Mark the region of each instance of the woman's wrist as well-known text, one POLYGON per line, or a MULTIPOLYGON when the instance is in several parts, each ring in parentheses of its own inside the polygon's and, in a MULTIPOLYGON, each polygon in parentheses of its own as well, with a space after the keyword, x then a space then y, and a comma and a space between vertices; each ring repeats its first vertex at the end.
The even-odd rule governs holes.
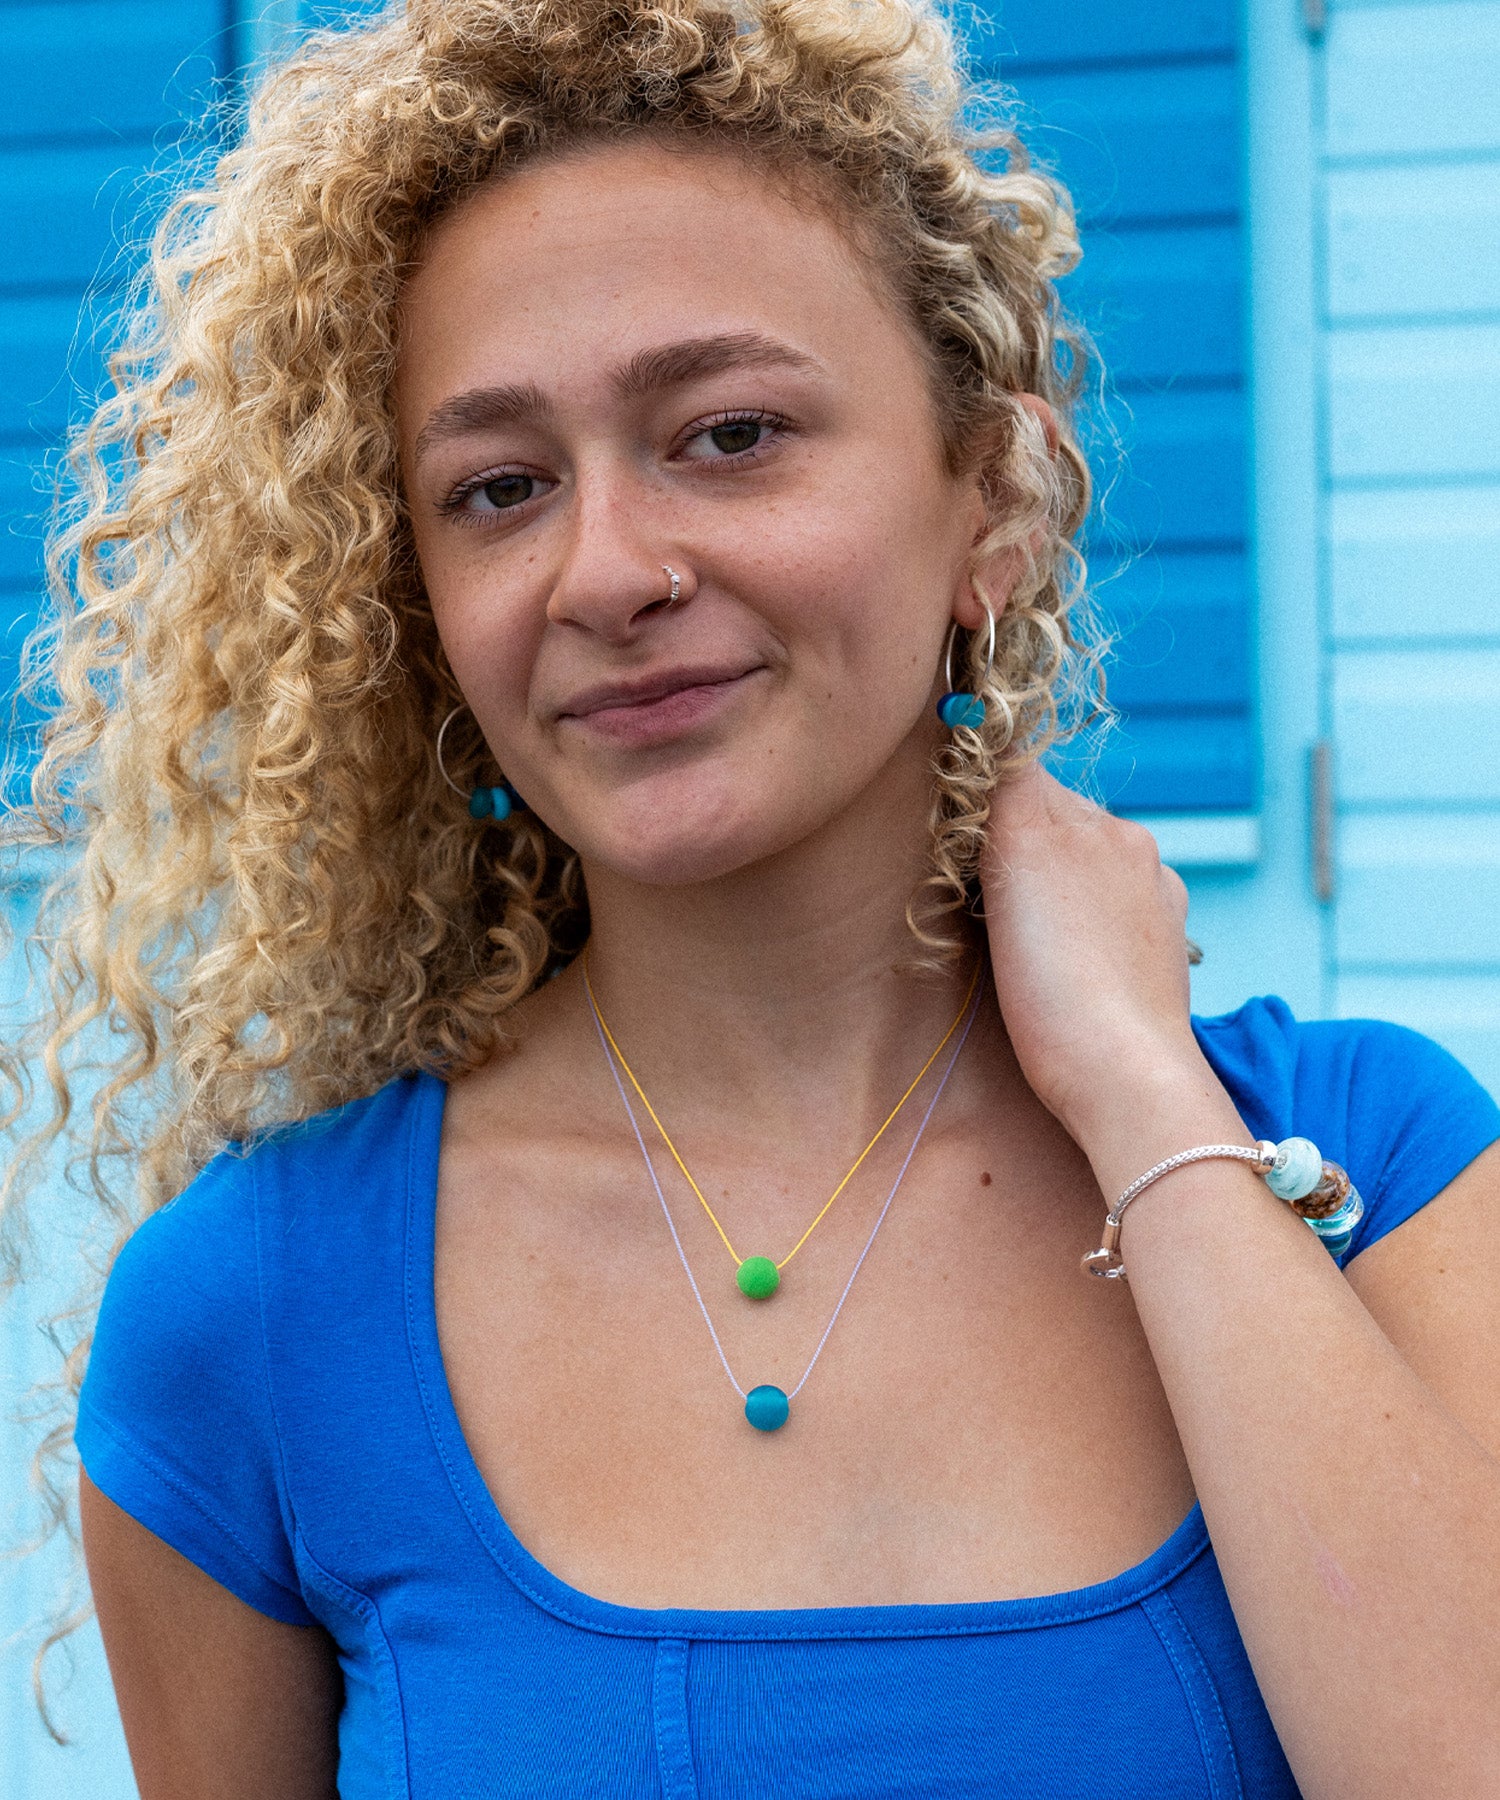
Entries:
POLYGON ((1114 1080, 1098 1083, 1088 1096, 1071 1108, 1063 1122, 1089 1160, 1107 1206, 1146 1169, 1181 1151, 1207 1143, 1253 1144, 1254 1140, 1225 1089, 1194 1043, 1185 1051, 1141 1050, 1119 1059, 1114 1080))

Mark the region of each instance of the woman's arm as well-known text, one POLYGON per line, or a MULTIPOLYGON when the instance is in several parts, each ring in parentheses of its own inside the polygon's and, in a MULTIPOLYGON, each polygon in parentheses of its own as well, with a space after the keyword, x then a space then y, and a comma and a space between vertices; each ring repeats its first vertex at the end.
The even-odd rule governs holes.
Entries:
POLYGON ((80 1471, 79 1501, 88 1573, 141 1800, 333 1800, 336 1794, 337 1722, 343 1686, 332 1639, 322 1628, 283 1624, 250 1607, 108 1499, 80 1471))
MULTIPOLYGON (((1500 1155, 1486 1153, 1421 1213, 1341 1272, 1314 1235, 1240 1163, 1196 1163, 1163 1178, 1125 1213, 1121 1250, 1254 1671, 1300 1787, 1309 1800, 1470 1800, 1500 1792, 1500 1320, 1487 1254, 1500 1226, 1500 1155)), ((996 796, 985 899, 1000 1003, 1026 1077, 1085 1150, 1108 1200, 1155 1161, 1194 1144, 1251 1139, 1190 1031, 1182 931, 1186 895, 1149 838, 1030 770, 996 796)), ((1130 1303, 1115 1284, 1100 1284, 1100 1304, 1130 1303)))

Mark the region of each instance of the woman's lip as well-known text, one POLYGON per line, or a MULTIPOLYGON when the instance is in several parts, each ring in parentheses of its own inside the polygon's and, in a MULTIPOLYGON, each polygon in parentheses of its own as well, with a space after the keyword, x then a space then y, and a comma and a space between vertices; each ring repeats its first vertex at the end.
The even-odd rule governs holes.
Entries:
POLYGON ((697 726, 738 693, 760 671, 757 667, 735 676, 691 683, 654 698, 631 702, 608 702, 582 714, 563 715, 565 721, 617 744, 638 745, 667 741, 697 726))
POLYGON ((635 706, 653 702, 690 687, 715 685, 735 678, 747 672, 746 668, 706 663, 685 663, 674 669, 669 668, 646 680, 616 684, 599 684, 580 693, 559 713, 559 717, 584 717, 601 710, 635 706))

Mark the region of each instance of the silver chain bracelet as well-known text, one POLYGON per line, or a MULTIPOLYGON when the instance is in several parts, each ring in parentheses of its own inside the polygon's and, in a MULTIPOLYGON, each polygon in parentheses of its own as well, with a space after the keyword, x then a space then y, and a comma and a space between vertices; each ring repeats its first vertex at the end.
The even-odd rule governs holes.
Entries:
POLYGON ((1266 1180, 1273 1193, 1292 1207, 1336 1255, 1348 1247, 1353 1229, 1363 1214, 1363 1202, 1341 1166, 1324 1160, 1315 1145, 1305 1138, 1292 1137, 1277 1143, 1261 1139, 1252 1147, 1222 1144, 1201 1146, 1180 1152, 1149 1168, 1123 1191, 1106 1217, 1101 1247, 1082 1257, 1082 1272, 1103 1279, 1126 1280, 1126 1270, 1119 1252, 1122 1216, 1127 1206, 1158 1179, 1181 1167, 1211 1158, 1243 1161, 1266 1180))

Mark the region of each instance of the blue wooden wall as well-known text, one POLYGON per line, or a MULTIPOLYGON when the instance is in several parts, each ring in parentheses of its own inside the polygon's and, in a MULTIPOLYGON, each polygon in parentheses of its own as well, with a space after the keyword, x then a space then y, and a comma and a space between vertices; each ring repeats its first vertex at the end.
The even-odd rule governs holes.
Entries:
POLYGON ((1326 945, 1335 1010, 1398 1018, 1440 1037, 1500 1091, 1500 4, 1495 0, 1399 0, 1381 5, 1339 0, 1330 19, 1320 111, 1319 171, 1322 223, 1325 726, 1336 751, 1338 887, 1326 945))
MULTIPOLYGON (((232 71, 237 52, 227 0, 0 0, 0 388, 0 697, 13 690, 17 650, 35 615, 50 472, 66 424, 103 385, 99 353, 131 261, 118 247, 140 233, 159 203, 163 181, 205 142, 186 122, 200 117, 217 83, 232 71)), ((59 1543, 47 1557, 0 1561, 0 1800, 130 1800, 135 1791, 96 1627, 84 1629, 51 1664, 58 1722, 75 1742, 61 1750, 45 1735, 31 1700, 30 1657, 67 1565, 59 1543)), ((55 1372, 55 1360, 36 1323, 68 1298, 79 1280, 75 1262, 61 1252, 0 1314, 0 1410, 7 1416, 30 1381, 55 1372)), ((24 1476, 35 1433, 0 1418, 0 1547, 10 1547, 37 1523, 24 1476)), ((38 1243, 38 1254, 68 1244, 65 1220, 38 1243)), ((0 999, 10 998, 17 971, 0 971, 0 999)), ((13 891, 1 897, 15 919, 27 896, 13 891)))
POLYGON ((226 0, 70 0, 15 4, 0 4, 0 239, 7 251, 0 273, 0 692, 10 693, 20 639, 33 621, 39 579, 41 534, 49 497, 49 462, 67 421, 102 384, 98 350, 108 329, 111 301, 130 269, 119 245, 141 230, 180 154, 200 147, 183 121, 197 115, 234 53, 226 0))
POLYGON ((1009 0, 996 10, 955 15, 968 40, 971 66, 1015 86, 1024 105, 1023 133, 1040 157, 1063 176, 1078 203, 1085 255, 1065 292, 1097 341, 1114 393, 1108 409, 1127 461, 1095 422, 1089 441, 1104 492, 1090 532, 1099 597, 1121 637, 1109 691, 1126 718, 1097 771, 1103 798, 1131 813, 1250 813, 1257 799, 1246 381, 1243 31, 1234 0, 1146 0, 1126 8, 1107 0, 1063 6, 1052 0, 1009 0))

